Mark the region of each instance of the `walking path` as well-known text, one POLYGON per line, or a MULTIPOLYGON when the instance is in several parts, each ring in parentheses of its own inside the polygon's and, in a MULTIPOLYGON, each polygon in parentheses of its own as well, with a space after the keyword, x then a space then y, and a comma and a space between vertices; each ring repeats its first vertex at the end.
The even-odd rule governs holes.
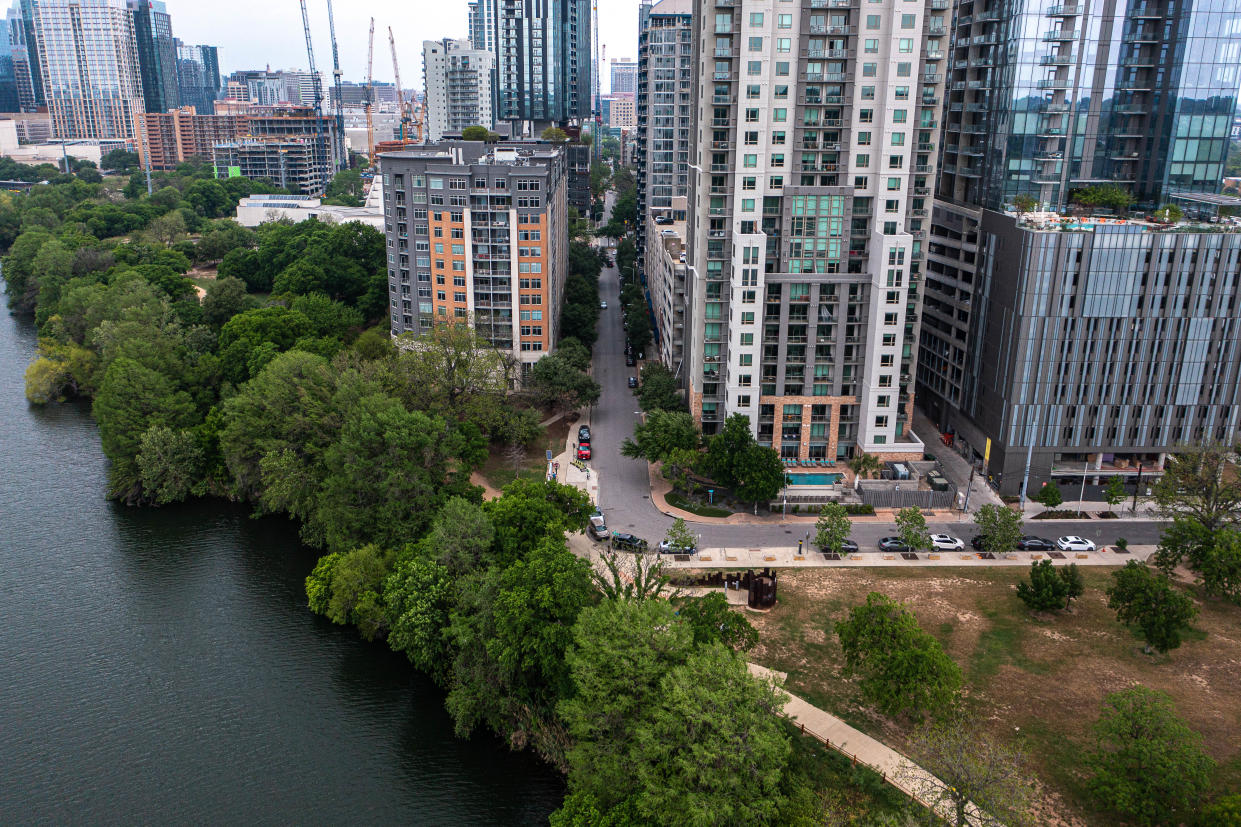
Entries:
POLYGON ((1058 552, 1064 556, 1057 558, 1042 552, 1015 552, 989 560, 972 551, 920 553, 913 559, 905 559, 902 555, 868 551, 852 554, 840 560, 829 560, 815 549, 792 547, 736 548, 700 548, 695 555, 664 555, 665 568, 700 569, 714 569, 824 567, 858 568, 873 567, 1013 567, 1028 568, 1033 561, 1048 559, 1055 565, 1104 566, 1123 566, 1130 560, 1145 561, 1157 548, 1152 546, 1130 546, 1127 553, 1118 552, 1112 547, 1106 547, 1094 552, 1058 552))
POLYGON ((750 662, 749 671, 760 679, 771 682, 786 699, 782 714, 798 726, 802 732, 813 736, 830 748, 880 774, 883 780, 900 790, 914 800, 951 822, 954 814, 949 802, 934 791, 946 789, 944 782, 903 755, 871 737, 850 726, 840 719, 788 692, 782 686, 787 675, 750 662))

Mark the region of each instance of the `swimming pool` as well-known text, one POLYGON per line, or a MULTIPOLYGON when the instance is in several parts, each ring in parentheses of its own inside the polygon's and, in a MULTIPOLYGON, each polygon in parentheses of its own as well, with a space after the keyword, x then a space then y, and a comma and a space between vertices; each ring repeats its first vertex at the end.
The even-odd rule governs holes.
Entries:
POLYGON ((794 486, 825 486, 834 485, 838 483, 843 479, 843 475, 839 473, 821 473, 790 473, 786 475, 787 481, 787 485, 794 486))

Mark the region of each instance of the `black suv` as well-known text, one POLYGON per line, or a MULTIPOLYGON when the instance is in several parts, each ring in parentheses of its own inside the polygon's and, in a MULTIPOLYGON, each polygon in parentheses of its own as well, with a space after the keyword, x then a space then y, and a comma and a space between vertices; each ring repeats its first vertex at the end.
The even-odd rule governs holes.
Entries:
POLYGON ((619 532, 612 532, 611 544, 615 548, 636 551, 646 551, 648 546, 647 541, 632 534, 619 532))
POLYGON ((589 426, 584 424, 579 426, 578 435, 578 441, 582 443, 591 443, 591 434, 589 426))

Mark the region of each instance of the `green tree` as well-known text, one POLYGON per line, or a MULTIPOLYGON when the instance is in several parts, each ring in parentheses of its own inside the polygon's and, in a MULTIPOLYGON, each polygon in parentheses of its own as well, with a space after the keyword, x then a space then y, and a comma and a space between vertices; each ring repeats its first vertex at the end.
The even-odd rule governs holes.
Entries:
POLYGON ((1241 794, 1234 794, 1221 797, 1203 810, 1198 823, 1204 827, 1241 827, 1241 794))
POLYGON ((478 125, 464 127, 461 131, 462 140, 485 142, 489 138, 490 131, 487 127, 478 125))
POLYGON ((906 780, 917 789, 920 800, 937 800, 951 806, 953 814, 950 823, 958 827, 981 823, 1023 824, 1027 822, 1029 807, 1034 799, 1034 783, 1022 749, 999 741, 976 715, 958 713, 925 724, 913 735, 913 754, 932 777, 912 777, 906 780), (978 809, 971 812, 971 804, 978 809))
POLYGON ((991 504, 984 504, 975 515, 975 522, 982 537, 985 550, 994 554, 1003 554, 1015 549, 1022 536, 1023 526, 1021 515, 1008 507, 991 504))
POLYGON ((407 407, 425 409, 460 421, 481 419, 484 412, 501 405, 516 370, 511 359, 480 337, 466 325, 438 324, 428 333, 407 344, 399 356, 397 369, 404 380, 403 386, 408 395, 404 398, 407 407))
POLYGON ((1054 509, 1063 503, 1063 495, 1058 485, 1053 479, 1044 483, 1044 484, 1034 499, 1048 509, 1054 509))
POLYGON ((325 203, 349 207, 362 207, 363 186, 360 172, 354 168, 337 171, 325 191, 325 203))
POLYGON ((1204 591, 1209 595, 1222 597, 1234 603, 1241 603, 1241 532, 1231 529, 1223 529, 1214 534, 1211 545, 1195 569, 1201 578, 1204 591))
POLYGON ((829 502, 822 505, 816 525, 815 543, 823 551, 844 555, 844 544, 852 530, 852 525, 845 507, 839 503, 829 502))
POLYGON ((306 582, 306 592, 311 609, 322 614, 337 625, 356 625, 364 639, 371 640, 386 630, 387 621, 382 598, 383 586, 391 570, 395 555, 374 545, 368 545, 348 552, 335 554, 322 558, 306 582))
POLYGON ((1202 737, 1192 730, 1177 714, 1171 699, 1166 693, 1140 686, 1134 686, 1105 696, 1103 712, 1093 728, 1095 743, 1087 758, 1087 766, 1093 773, 1090 786, 1099 803, 1123 816, 1132 823, 1142 825, 1179 824, 1191 820, 1209 785, 1214 763, 1202 750, 1202 737))
POLYGON ((689 625, 678 620, 667 600, 607 600, 582 610, 573 629, 573 644, 566 653, 574 691, 561 700, 557 708, 573 741, 568 757, 570 792, 584 792, 597 799, 606 808, 615 805, 638 791, 630 758, 649 709, 657 702, 660 682, 671 670, 685 663, 693 648, 693 632, 689 625))
POLYGON ((684 410, 685 406, 673 375, 662 363, 653 362, 644 366, 641 373, 641 383, 637 394, 640 408, 646 413, 657 410, 672 411, 684 410))
POLYGON ((664 676, 629 752, 629 764, 638 782, 633 804, 644 821, 685 825, 774 822, 784 801, 781 783, 792 747, 777 715, 785 701, 771 685, 753 678, 737 653, 717 644, 699 650, 664 676))
POLYGON ((491 551, 496 535, 495 527, 487 513, 481 506, 462 497, 453 497, 446 502, 435 518, 423 544, 437 564, 445 568, 451 576, 458 577, 483 567, 491 561, 491 551))
POLYGON ((651 600, 666 594, 670 579, 664 572, 664 561, 658 557, 639 554, 622 554, 608 549, 603 549, 598 556, 606 571, 606 575, 595 569, 592 575, 596 586, 605 600, 638 601, 651 600))
POLYGON ((503 496, 484 503, 483 508, 492 521, 495 533, 493 552, 499 565, 507 565, 524 554, 548 536, 561 537, 566 531, 575 532, 584 530, 594 507, 586 493, 579 488, 548 480, 523 479, 513 481, 503 489, 503 496))
POLYGON ((195 434, 188 430, 174 430, 162 425, 153 425, 143 434, 136 459, 144 495, 157 505, 183 501, 192 494, 202 492, 196 489, 203 475, 205 459, 204 453, 195 434))
POLYGON ((1109 608, 1114 609, 1120 622, 1137 627, 1144 637, 1147 654, 1153 649, 1162 654, 1180 646, 1181 632, 1196 616, 1198 611, 1191 598, 1174 588, 1166 576, 1155 573, 1143 564, 1131 560, 1120 570, 1112 573, 1116 582, 1107 590, 1109 608))
POLYGON ((143 436, 149 427, 162 425, 176 430, 196 425, 197 415, 192 399, 185 391, 177 390, 171 380, 165 376, 129 358, 116 358, 107 369, 93 404, 93 414, 98 423, 103 451, 110 461, 109 476, 109 494, 127 502, 137 502, 142 496, 143 489, 138 457, 143 436))
POLYGON ((598 382, 557 354, 548 354, 535 363, 530 375, 528 386, 535 399, 540 403, 558 411, 567 412, 595 403, 599 398, 601 390, 598 382))
POLYGON ((1182 209, 1177 205, 1170 203, 1165 203, 1156 210, 1153 214, 1156 220, 1166 223, 1174 224, 1180 221, 1184 216, 1182 209))
POLYGON ((859 676, 862 692, 884 712, 889 714, 933 712, 947 709, 954 701, 962 683, 961 669, 945 654, 938 641, 920 628, 914 615, 903 605, 879 593, 873 592, 868 595, 866 603, 851 609, 847 619, 836 623, 835 630, 842 646, 847 672, 859 676))
POLYGON ((1038 206, 1038 200, 1026 193, 1020 193, 1013 198, 1013 205, 1019 216, 1022 216, 1035 210, 1038 206))
POLYGON ((1192 518, 1210 532, 1241 521, 1241 479, 1233 462, 1237 448, 1223 443, 1208 443, 1201 446, 1182 446, 1165 460, 1164 475, 1153 484, 1153 499, 1165 520, 1185 515, 1192 518))
POLYGON ((676 517, 665 535, 665 540, 671 549, 678 550, 695 549, 697 545, 695 536, 689 529, 683 518, 676 517))
POLYGON ((204 318, 207 323, 218 328, 222 326, 233 317, 254 307, 254 299, 247 295, 245 285, 239 278, 223 277, 212 281, 206 288, 206 294, 202 300, 204 318))
POLYGON ((25 373, 25 396, 31 403, 40 405, 81 395, 88 396, 94 391, 92 378, 97 370, 97 358, 94 352, 73 342, 61 343, 45 339, 39 342, 37 359, 29 365, 25 373))
POLYGON ((928 549, 931 545, 930 537, 925 518, 921 510, 917 506, 899 509, 895 517, 897 533, 903 544, 915 552, 928 549))
POLYGON ((688 412, 654 410, 635 425, 633 438, 624 440, 621 450, 622 456, 646 459, 653 462, 665 461, 674 452, 680 450, 696 450, 699 446, 701 437, 692 416, 688 412))
POLYGON ((548 126, 541 134, 541 139, 554 144, 563 144, 568 141, 568 137, 564 130, 554 126, 548 126))
POLYGON ((572 337, 568 337, 561 340, 556 351, 557 355, 568 362, 577 369, 584 372, 588 370, 591 364, 591 352, 583 343, 572 337))
POLYGON ((571 642, 573 625, 582 609, 594 602, 595 595, 588 563, 569 552, 562 537, 548 537, 504 570, 489 569, 479 588, 461 587, 461 599, 451 615, 449 634, 457 649, 453 683, 446 702, 460 733, 467 733, 482 722, 497 732, 509 736, 518 731, 539 742, 545 737, 557 701, 571 694, 572 686, 565 651, 571 642))
POLYGON ((725 486, 734 486, 737 481, 734 469, 735 460, 752 445, 756 444, 750 426, 748 417, 740 414, 732 414, 725 421, 721 430, 709 440, 706 464, 713 479, 725 486))
POLYGON ((1029 581, 1022 581, 1017 584, 1017 595, 1031 610, 1045 612, 1067 609, 1069 586, 1049 559, 1032 562, 1029 581))
POLYGON ((456 596, 454 580, 449 569, 422 555, 414 554, 400 561, 384 583, 383 599, 388 615, 388 643, 393 650, 405 654, 415 667, 430 676, 441 686, 447 685, 453 650, 446 634, 456 596))
POLYGON ((731 608, 724 594, 717 591, 702 597, 686 598, 679 608, 678 615, 693 631, 695 644, 701 646, 719 643, 741 651, 748 651, 758 644, 759 634, 744 616, 731 608))
POLYGON ((1105 501, 1113 508, 1125 500, 1127 496, 1124 481, 1118 476, 1111 476, 1108 481, 1103 493, 1105 501))
POLYGON ((752 444, 733 460, 732 469, 735 493, 740 500, 757 503, 770 501, 775 498, 786 484, 785 468, 777 452, 773 448, 752 444))

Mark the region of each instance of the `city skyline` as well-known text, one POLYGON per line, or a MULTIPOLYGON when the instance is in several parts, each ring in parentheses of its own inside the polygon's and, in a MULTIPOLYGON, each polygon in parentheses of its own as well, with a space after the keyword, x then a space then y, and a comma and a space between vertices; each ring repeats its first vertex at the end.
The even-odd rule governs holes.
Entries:
MULTIPOLYGON (((392 82, 393 75, 386 28, 392 26, 405 87, 423 89, 421 54, 423 41, 468 38, 467 0, 451 0, 425 5, 387 0, 370 0, 362 4, 335 4, 336 32, 342 70, 346 80, 365 81, 368 34, 371 16, 375 18, 376 34, 374 79, 392 82)), ((306 55, 299 8, 294 4, 243 4, 238 0, 204 4, 180 0, 167 0, 175 35, 185 42, 218 44, 222 74, 269 65, 274 69, 306 68, 306 55), (236 26, 237 15, 229 11, 243 12, 250 23, 243 27, 236 26)), ((638 0, 599 0, 601 44, 612 57, 634 57, 637 40, 638 0)), ((317 68, 330 77, 332 56, 328 28, 326 0, 307 0, 317 68)), ((610 63, 604 62, 601 78, 604 93, 609 92, 610 63)))

